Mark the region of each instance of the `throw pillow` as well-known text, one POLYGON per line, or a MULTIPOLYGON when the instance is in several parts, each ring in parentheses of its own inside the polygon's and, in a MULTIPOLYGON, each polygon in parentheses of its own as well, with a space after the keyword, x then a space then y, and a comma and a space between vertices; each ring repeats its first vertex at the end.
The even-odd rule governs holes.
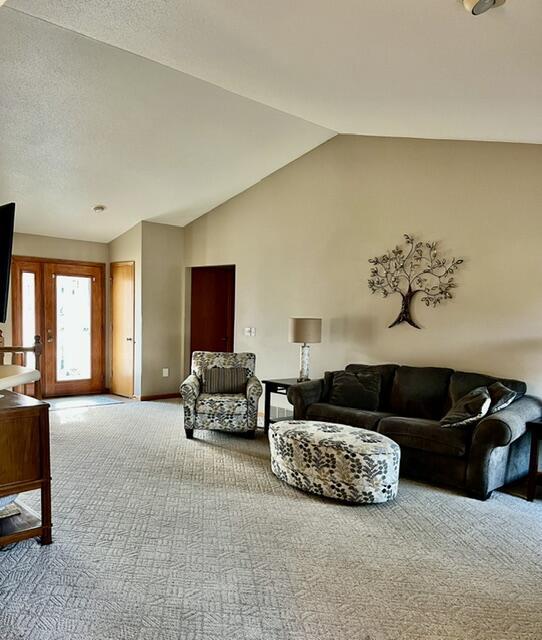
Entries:
POLYGON ((234 394, 245 393, 247 384, 248 372, 247 368, 235 367, 226 368, 218 367, 212 367, 203 370, 202 380, 203 382, 203 393, 214 394, 234 394))
POLYGON ((378 408, 381 383, 381 376, 373 372, 363 372, 355 373, 343 371, 334 373, 332 383, 329 401, 330 404, 346 407, 374 411, 378 408))
POLYGON ((338 371, 326 371, 324 374, 323 388, 322 395, 322 402, 329 402, 330 399, 334 376, 338 373, 341 373, 345 370, 340 370, 338 371))
POLYGON ((458 400, 452 407, 440 422, 442 427, 462 427, 472 425, 476 423, 488 413, 491 402, 490 394, 487 387, 479 387, 474 389, 458 400))
POLYGON ((515 400, 518 398, 519 394, 506 386, 499 382, 496 382, 488 386, 488 390, 491 400, 491 405, 489 410, 489 414, 493 414, 502 409, 510 405, 515 400))

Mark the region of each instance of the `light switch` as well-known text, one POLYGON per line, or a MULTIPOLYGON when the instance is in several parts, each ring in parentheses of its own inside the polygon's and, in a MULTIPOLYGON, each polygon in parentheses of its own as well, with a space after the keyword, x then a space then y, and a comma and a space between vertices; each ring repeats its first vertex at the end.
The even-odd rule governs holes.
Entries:
POLYGON ((165 379, 165 377, 169 377, 169 368, 163 368, 162 371, 162 375, 165 379))
POLYGON ((245 336, 249 336, 253 335, 251 333, 252 330, 251 327, 245 327, 244 330, 244 334, 245 336))

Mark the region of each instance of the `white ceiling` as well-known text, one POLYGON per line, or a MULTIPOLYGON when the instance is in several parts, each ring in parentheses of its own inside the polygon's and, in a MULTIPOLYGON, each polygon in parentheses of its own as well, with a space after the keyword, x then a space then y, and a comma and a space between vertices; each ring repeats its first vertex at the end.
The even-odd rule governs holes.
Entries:
POLYGON ((0 15, 0 202, 16 201, 16 231, 36 234, 107 242, 143 219, 183 225, 238 193, 336 134, 320 127, 137 56, 21 14, 3 6, 0 15), (92 207, 101 202, 108 207, 103 215, 92 214, 92 207))
MULTIPOLYGON (((52 185, 47 172, 37 175, 47 184, 53 201, 60 185, 75 204, 82 205, 81 192, 93 203, 103 199, 122 219, 168 215, 157 219, 182 224, 328 138, 333 131, 370 135, 491 140, 542 143, 542 0, 508 0, 504 6, 479 17, 469 16, 456 0, 212 0, 10 0, 0 11, 0 36, 15 60, 2 65, 0 82, 3 97, 6 73, 11 89, 19 74, 27 78, 20 93, 15 91, 10 107, 26 111, 26 134, 37 129, 44 138, 38 146, 49 163, 52 149, 61 156, 55 163, 61 183, 52 185), (193 108, 190 127, 169 106, 182 98, 193 108), (37 111, 23 101, 47 94, 37 111), (199 78, 260 104, 208 87, 199 78), (29 15, 85 35, 93 41, 56 28, 29 15), (104 186, 115 181, 103 195, 96 192, 99 172, 104 186), (100 41, 136 54, 139 58, 105 46, 100 41), (141 89, 144 82, 154 87, 153 96, 141 89), (213 141, 216 136, 224 140, 218 153, 213 141), (143 58, 160 62, 171 70, 146 62, 143 58), (99 171, 90 167, 97 161, 104 167, 99 171), (99 129, 108 122, 107 135, 99 129), (124 162, 111 160, 120 153, 124 162), (152 111, 161 117, 148 120, 152 111), (101 145, 92 150, 93 139, 101 145)), ((27 175, 28 191, 35 191, 32 180, 27 175)))

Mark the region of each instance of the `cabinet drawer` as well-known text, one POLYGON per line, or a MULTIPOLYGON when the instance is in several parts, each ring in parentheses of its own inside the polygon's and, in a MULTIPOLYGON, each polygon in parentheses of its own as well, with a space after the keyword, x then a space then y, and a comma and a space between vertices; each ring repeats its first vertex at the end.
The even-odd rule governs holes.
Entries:
POLYGON ((39 417, 35 415, 22 416, 20 415, 15 418, 4 417, 0 424, 0 484, 9 484, 17 482, 28 482, 41 479, 42 475, 40 450, 41 446, 39 417))

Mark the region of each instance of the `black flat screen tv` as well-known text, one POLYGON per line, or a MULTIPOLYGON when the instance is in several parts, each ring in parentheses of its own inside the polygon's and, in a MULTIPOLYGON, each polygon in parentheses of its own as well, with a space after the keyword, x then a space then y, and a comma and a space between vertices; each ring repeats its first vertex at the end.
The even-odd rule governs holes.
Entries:
POLYGON ((0 322, 6 322, 8 301, 11 266, 12 249, 14 226, 15 206, 14 202, 0 207, 0 322))

